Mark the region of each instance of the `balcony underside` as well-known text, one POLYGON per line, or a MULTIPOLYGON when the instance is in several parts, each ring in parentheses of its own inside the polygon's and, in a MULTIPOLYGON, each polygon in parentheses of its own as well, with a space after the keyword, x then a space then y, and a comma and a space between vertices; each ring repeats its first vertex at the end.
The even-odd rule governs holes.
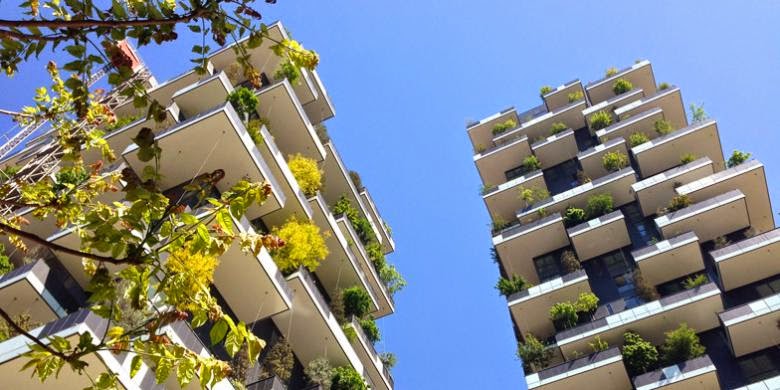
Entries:
POLYGON ((638 201, 644 216, 649 216, 657 213, 662 209, 668 206, 670 201, 676 194, 675 189, 682 185, 686 184, 707 176, 714 172, 714 167, 712 162, 707 156, 686 164, 660 173, 633 184, 632 188, 638 201))
POLYGON ((669 214, 656 218, 655 223, 662 235, 667 238, 693 231, 702 243, 750 226, 745 197, 739 190, 734 190, 669 214))
POLYGON ((644 278, 651 285, 658 285, 704 269, 704 263, 698 239, 692 231, 657 243, 651 246, 633 251, 632 256, 641 270, 644 278))
POLYGON ((562 219, 559 214, 555 214, 530 224, 517 226, 506 230, 499 235, 493 238, 493 242, 499 255, 503 266, 507 273, 521 275, 534 285, 539 282, 533 261, 534 257, 545 254, 568 245, 569 242, 562 219))

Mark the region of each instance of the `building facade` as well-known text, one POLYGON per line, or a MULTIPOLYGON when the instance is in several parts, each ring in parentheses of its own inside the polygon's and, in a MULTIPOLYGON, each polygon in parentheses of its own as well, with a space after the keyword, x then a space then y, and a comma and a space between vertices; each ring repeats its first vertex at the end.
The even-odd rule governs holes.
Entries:
MULTIPOLYGON (((254 390, 287 389, 316 389, 304 372, 310 362, 325 357, 332 367, 352 367, 372 389, 390 390, 394 388, 386 357, 375 349, 377 335, 364 332, 364 319, 342 317, 331 309, 345 289, 357 289, 370 298, 368 317, 378 319, 394 313, 393 286, 387 281, 377 260, 394 251, 395 243, 368 190, 359 181, 359 176, 348 170, 322 124, 336 113, 317 72, 301 69, 296 81, 278 75, 282 59, 274 54, 268 39, 258 48, 250 49, 251 61, 260 73, 263 87, 250 89, 260 102, 252 118, 265 120, 255 135, 245 127, 246 121, 226 99, 239 86, 250 86, 236 63, 237 53, 228 46, 208 56, 206 75, 188 71, 163 83, 148 77, 148 95, 165 106, 167 118, 161 123, 146 119, 146 108, 135 107, 132 101, 121 102, 113 109, 123 125, 107 132, 106 139, 119 158, 108 170, 133 170, 139 177, 144 166, 131 139, 144 127, 152 128, 162 151, 160 185, 171 199, 181 199, 182 188, 201 172, 225 171, 216 188, 222 192, 243 178, 271 183, 271 193, 263 206, 250 208, 242 220, 233 220, 235 232, 270 232, 293 218, 315 224, 325 240, 329 254, 312 273, 304 268, 283 274, 270 253, 263 248, 257 256, 242 252, 236 242, 220 259, 211 290, 234 320, 246 323, 267 344, 255 369, 251 369, 237 381, 254 390), (288 164, 293 157, 315 162, 323 176, 323 187, 314 193, 305 193, 288 164), (282 342, 289 345, 294 363, 285 379, 262 367, 275 346, 282 342), (355 227, 354 220, 364 223, 355 227)), ((29 243, 31 250, 25 254, 15 251, 4 235, 2 241, 16 269, 0 277, 0 300, 11 316, 26 314, 37 326, 30 331, 38 336, 59 335, 69 338, 88 331, 99 336, 105 331, 105 320, 86 310, 85 286, 89 281, 82 268, 81 259, 29 243)), ((89 379, 64 370, 57 380, 52 377, 44 384, 24 373, 18 374, 30 341, 19 335, 0 342, 0 370, 6 372, 1 388, 81 388, 89 386, 89 379)), ((107 353, 90 358, 90 375, 105 369, 117 374, 124 389, 179 388, 174 378, 161 385, 155 385, 153 368, 146 367, 132 379, 128 373, 130 359, 124 354, 107 353)), ((210 346, 208 326, 193 330, 186 321, 180 321, 166 329, 170 339, 200 353, 229 360, 223 348, 210 346)), ((47 240, 74 249, 80 249, 80 239, 73 229, 59 230, 52 221, 29 218, 28 230, 47 240)), ((52 139, 47 133, 31 140, 24 149, 0 163, 4 166, 29 167, 48 152, 52 139)), ((269 26, 269 34, 276 42, 287 38, 287 33, 280 22, 269 26)), ((182 199, 187 206, 197 211, 197 199, 182 199)), ((87 162, 100 158, 96 150, 83 156, 87 162)), ((216 388, 233 389, 235 384, 225 379, 216 388)), ((5 210, 24 217, 30 209, 5 210)), ((56 160, 48 174, 56 172, 56 160)))
POLYGON ((776 231, 763 164, 738 151, 724 158, 717 122, 696 109, 688 118, 679 87, 657 81, 649 61, 638 61, 627 69, 609 69, 603 79, 584 84, 578 78, 555 88, 542 87, 542 104, 524 112, 509 108, 466 127, 475 152, 473 157, 483 184, 482 197, 492 219, 493 256, 502 278, 497 286, 506 297, 529 389, 639 389, 670 388, 735 389, 753 384, 756 389, 780 388, 780 263, 776 256, 780 246, 780 231, 776 231))

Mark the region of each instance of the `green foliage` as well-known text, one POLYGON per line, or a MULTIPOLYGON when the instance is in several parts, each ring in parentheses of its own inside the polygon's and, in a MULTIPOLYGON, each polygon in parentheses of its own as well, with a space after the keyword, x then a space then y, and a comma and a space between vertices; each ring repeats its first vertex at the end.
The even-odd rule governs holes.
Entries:
POLYGON ((594 338, 593 342, 589 343, 589 345, 593 350, 594 353, 604 351, 608 349, 609 348, 609 344, 606 340, 602 340, 600 336, 598 335, 594 338))
POLYGON ((610 77, 615 75, 618 73, 618 69, 615 67, 609 67, 605 72, 605 77, 610 77))
POLYGON ((322 179, 323 173, 318 166, 316 162, 312 159, 305 157, 299 154, 288 157, 288 165, 292 173, 305 195, 309 197, 315 196, 322 186, 322 179))
POLYGON ((571 206, 569 206, 565 211, 563 216, 563 220, 564 224, 567 228, 575 226, 586 221, 586 215, 585 210, 571 206))
POLYGON ((369 316, 359 320, 360 325, 363 331, 369 340, 373 343, 380 341, 381 337, 379 329, 373 317, 369 316))
POLYGON ((565 250, 561 256, 561 263, 563 267, 567 274, 578 271, 582 268, 581 264, 576 255, 574 251, 570 250, 565 250))
POLYGON ((692 153, 686 153, 682 155, 680 160, 682 165, 684 165, 692 162, 696 160, 696 156, 692 153))
POLYGON ((386 264, 386 266, 380 269, 379 274, 380 278, 387 287, 389 292, 393 294, 403 289, 407 285, 406 281, 394 265, 390 264, 386 264))
POLYGON ((332 383, 332 379, 334 375, 334 371, 328 359, 323 357, 319 357, 309 362, 304 371, 311 384, 315 385, 319 385, 323 387, 323 389, 329 389, 332 383))
POLYGON ((0 244, 0 275, 6 274, 14 269, 14 267, 9 258, 5 253, 5 246, 2 244, 0 244))
POLYGON ((582 170, 578 170, 576 175, 578 184, 582 185, 583 184, 588 183, 592 181, 590 177, 583 171, 582 170))
POLYGON ((301 267, 305 267, 312 272, 319 267, 320 262, 328 256, 329 252, 323 236, 320 232, 319 227, 310 220, 299 220, 294 217, 285 222, 281 227, 274 227, 271 232, 285 242, 284 246, 272 250, 271 253, 274 260, 281 272, 288 274, 296 271, 301 267))
POLYGON ((739 151, 740 150, 734 150, 729 158, 727 162, 727 167, 730 168, 737 166, 745 162, 751 157, 751 153, 739 151))
POLYGON ((331 390, 368 390, 368 387, 360 374, 354 368, 345 366, 335 368, 332 380, 331 390))
POLYGON ((519 198, 525 202, 526 207, 527 207, 539 201, 549 198, 550 195, 547 189, 534 186, 528 188, 520 186, 519 191, 519 198))
POLYGON ((286 339, 282 339, 271 347, 268 354, 263 362, 263 367, 265 372, 276 376, 285 382, 289 380, 292 374, 294 363, 294 358, 293 351, 286 339))
POLYGON ((629 144, 632 148, 642 144, 650 141, 649 137, 646 134, 642 132, 634 132, 636 133, 632 133, 629 137, 629 144))
POLYGON ((550 130, 550 134, 553 135, 557 134, 564 131, 568 129, 567 125, 561 122, 557 122, 553 123, 550 130))
POLYGON ((382 361, 383 365, 389 369, 392 369, 397 363, 397 358, 395 354, 390 352, 382 352, 384 353, 380 353, 380 360, 382 361))
POLYGON ((665 90, 669 88, 670 88, 670 84, 666 82, 662 82, 658 85, 658 89, 661 90, 665 90))
POLYGON ((104 129, 106 133, 109 133, 121 129, 130 124, 140 119, 140 115, 130 115, 118 118, 117 118, 115 122, 107 125, 104 129))
POLYGON ((269 122, 264 118, 257 119, 252 119, 246 122, 245 127, 248 133, 253 141, 256 145, 262 145, 264 141, 261 131, 262 126, 268 126, 269 122))
POLYGON ((545 85, 540 88, 540 96, 544 97, 543 96, 553 91, 554 90, 551 86, 547 85, 545 85))
POLYGON ((549 363, 553 356, 553 351, 546 349, 545 345, 532 334, 528 333, 524 335, 525 342, 518 342, 517 355, 522 361, 524 369, 528 373, 538 372, 546 367, 549 363))
POLYGON ((597 194, 589 197, 587 201, 586 212, 588 219, 593 219, 609 213, 613 211, 613 197, 609 194, 597 194))
POLYGON ((615 172, 620 170, 628 166, 629 164, 628 156, 620 151, 616 151, 614 152, 608 152, 603 155, 602 160, 602 164, 605 169, 610 172, 615 172))
POLYGON ((0 170, 0 180, 6 180, 6 179, 14 177, 21 169, 21 167, 14 165, 8 165, 0 170))
POLYGON ((612 115, 607 112, 602 110, 597 112, 591 116, 590 121, 590 126, 593 131, 600 130, 605 128, 611 125, 613 120, 612 115))
POLYGON ((699 104, 691 103, 689 107, 690 111, 691 123, 695 124, 696 123, 702 122, 710 118, 704 109, 703 104, 699 104))
POLYGON ((329 142, 330 142, 330 138, 326 124, 320 123, 316 125, 315 126, 315 130, 318 137, 321 143, 325 144, 329 142))
POLYGON ((247 119, 251 114, 256 112, 258 104, 258 99, 254 92, 248 88, 244 87, 238 87, 231 92, 228 96, 227 99, 242 119, 247 119))
POLYGON ((492 128, 492 134, 495 135, 501 134, 509 130, 511 130, 517 128, 518 124, 517 123, 514 119, 509 119, 505 121, 505 122, 497 124, 492 128))
POLYGON ((502 296, 508 297, 511 295, 524 290, 532 286, 521 276, 514 274, 507 278, 500 277, 497 282, 495 287, 499 292, 502 296))
POLYGON ((713 241, 714 245, 714 249, 721 249, 731 244, 730 240, 724 236, 717 236, 713 241))
POLYGON ((541 164, 537 157, 534 155, 530 155, 526 157, 522 160, 522 165, 526 171, 527 172, 529 172, 537 170, 541 168, 541 164))
POLYGON ((682 323, 678 328, 665 333, 666 338, 664 344, 660 347, 664 361, 669 365, 680 363, 700 356, 705 353, 705 347, 701 345, 699 338, 694 330, 685 323, 682 323))
POLYGON ((567 96, 569 104, 570 103, 576 102, 584 99, 584 95, 582 91, 581 90, 577 90, 577 91, 570 93, 567 96))
POLYGON ((578 312, 591 313, 595 311, 598 307, 599 298, 595 294, 591 292, 582 292, 579 296, 576 302, 575 301, 575 306, 578 312))
POLYGON ((363 289, 357 286, 344 289, 342 292, 345 314, 347 318, 354 316, 360 318, 364 318, 369 311, 371 306, 371 299, 368 293, 363 289))
POLYGON ((706 274, 701 273, 694 276, 690 276, 683 281, 683 287, 686 289, 693 289, 705 284, 709 282, 709 279, 706 274))
POLYGON ((555 304, 550 308, 549 313, 550 318, 554 323, 556 328, 560 330, 564 329, 568 329, 576 326, 578 320, 577 307, 572 302, 560 302, 555 304))
POLYGON ((660 135, 665 135, 670 133, 675 130, 674 129, 671 123, 667 120, 662 119, 654 122, 654 130, 660 135))
POLYGON ((633 88, 633 84, 629 81, 625 79, 619 78, 613 85, 613 91, 615 95, 619 95, 632 90, 633 88))
POLYGON ((667 208, 667 212, 673 212, 687 207, 691 205, 691 199, 686 195, 677 195, 672 198, 667 208))
POLYGON ((297 84, 301 75, 300 69, 296 66, 290 61, 285 61, 280 64, 278 68, 274 74, 274 79, 279 80, 288 79, 291 84, 297 84))
POLYGON ((350 178, 353 184, 359 192, 363 191, 365 188, 363 185, 361 176, 360 175, 357 171, 351 170, 350 169, 349 174, 350 178))
MULTIPOLYGON (((31 316, 27 313, 23 313, 12 317, 12 321, 21 328, 26 331, 32 330, 42 325, 42 324, 32 321, 31 316)), ((17 330, 12 327, 7 321, 0 319, 0 342, 7 340, 20 334, 17 330)))
POLYGON ((622 350, 623 359, 630 376, 638 375, 646 372, 656 367, 658 363, 659 357, 657 349, 649 342, 645 340, 638 334, 628 330, 624 335, 624 342, 622 350))
POLYGON ((640 268, 635 268, 633 275, 634 285, 638 296, 645 302, 651 302, 659 299, 660 297, 655 287, 649 284, 646 280, 642 274, 640 268))

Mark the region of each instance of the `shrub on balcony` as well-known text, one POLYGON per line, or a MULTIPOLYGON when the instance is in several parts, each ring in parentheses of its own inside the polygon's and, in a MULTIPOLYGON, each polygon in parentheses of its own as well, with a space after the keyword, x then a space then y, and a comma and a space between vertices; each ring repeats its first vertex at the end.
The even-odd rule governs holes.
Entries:
POLYGON ((503 219, 499 217, 496 217, 491 223, 491 230, 494 234, 499 232, 508 226, 509 226, 509 223, 503 219))
POLYGON ((602 340, 600 336, 598 335, 594 338, 593 342, 589 343, 589 346, 593 349, 594 353, 604 351, 608 349, 609 348, 609 344, 606 340, 602 340))
POLYGON ((661 90, 665 90, 669 88, 670 88, 670 84, 666 82, 662 82, 658 85, 658 89, 661 90))
POLYGON ((0 275, 6 274, 14 269, 13 263, 11 263, 9 257, 5 253, 5 248, 3 244, 0 244, 0 275))
POLYGON ((554 123, 553 123, 550 130, 550 134, 553 135, 560 133, 568 129, 567 125, 561 122, 556 122, 554 123))
POLYGON ((291 376, 294 364, 294 357, 292 349, 286 339, 280 339, 270 350, 263 363, 263 368, 268 377, 272 376, 276 376, 285 382, 289 380, 291 376))
POLYGON ((259 102, 257 96, 249 89, 245 87, 239 87, 235 89, 228 95, 227 100, 231 104, 242 120, 247 120, 252 113, 255 113, 259 102))
POLYGON ((580 170, 577 171, 577 176, 576 176, 578 184, 581 185, 592 181, 592 180, 584 171, 580 170))
POLYGON ((322 172, 314 160, 303 156, 299 154, 288 157, 288 165, 292 173, 305 195, 309 197, 315 196, 322 186, 322 172))
POLYGON ((523 159, 522 164, 522 165, 526 172, 531 172, 537 170, 541 168, 541 164, 537 157, 534 155, 530 155, 523 159))
POLYGON ((609 213, 613 211, 613 197, 609 194, 598 194, 589 197, 587 201, 586 211, 587 219, 593 219, 609 213))
POLYGON ((343 195, 336 204, 331 207, 331 210, 334 215, 344 215, 348 219, 358 235, 363 244, 367 244, 373 241, 378 241, 371 225, 370 221, 366 218, 361 216, 358 210, 354 207, 349 199, 348 199, 343 195))
POLYGON ((691 123, 695 124, 704 121, 708 119, 708 115, 704 109, 702 104, 698 105, 692 102, 689 107, 690 111, 691 123))
POLYGON ((327 389, 331 388, 332 378, 334 375, 333 369, 327 358, 322 357, 311 360, 304 370, 304 373, 308 379, 310 384, 315 385, 320 385, 322 388, 327 389))
POLYGON ((291 84, 296 84, 298 81, 301 75, 300 69, 289 60, 281 63, 277 69, 274 74, 274 79, 279 80, 288 79, 291 84))
POLYGON ((662 119, 654 122, 654 130, 660 135, 665 135, 670 133, 675 130, 674 129, 670 121, 662 119))
POLYGON ((373 317, 368 315, 367 317, 359 320, 360 325, 367 338, 373 343, 380 341, 381 337, 379 329, 373 317))
POLYGON ((730 168, 737 166, 745 162, 751 157, 751 153, 739 151, 740 150, 734 150, 729 158, 727 162, 727 167, 730 168))
POLYGON ((508 278, 500 277, 497 282, 495 287, 499 292, 502 296, 508 297, 511 295, 524 290, 532 286, 523 278, 524 277, 514 274, 508 278))
POLYGON ((352 316, 359 318, 363 318, 369 312, 371 305, 371 299, 368 293, 363 289, 357 286, 353 286, 342 291, 342 296, 344 307, 344 311, 346 318, 350 318, 352 316))
POLYGON ((517 356, 522 360, 525 371, 530 373, 537 372, 545 368, 549 364, 553 354, 551 350, 546 349, 545 345, 532 334, 530 333, 526 333, 524 339, 526 341, 518 343, 517 356))
POLYGON ((394 294, 402 289, 407 285, 406 281, 394 265, 390 264, 387 264, 379 270, 379 276, 391 294, 394 294))
POLYGON ((367 254, 373 265, 376 270, 380 270, 386 266, 386 259, 381 245, 377 241, 373 241, 368 244, 364 246, 367 254))
POLYGON ((528 188, 524 187, 519 188, 520 199, 525 202, 525 207, 531 206, 533 204, 542 200, 549 198, 550 195, 548 190, 535 186, 533 186, 528 188))
POLYGON ((568 102, 571 103, 576 102, 584 99, 584 93, 580 90, 567 94, 568 102))
POLYGON ((633 88, 633 84, 629 81, 625 79, 619 78, 613 85, 613 91, 615 95, 619 95, 632 90, 633 88))
POLYGON ((563 220, 565 227, 569 228, 580 224, 586 221, 586 213, 583 209, 571 206, 568 206, 564 213, 563 220))
POLYGON ((387 369, 392 369, 397 363, 397 358, 395 354, 391 352, 382 352, 384 353, 380 353, 380 359, 385 367, 389 368, 387 369))
POLYGON ((602 165, 607 171, 611 172, 615 172, 621 170, 629 165, 629 160, 627 155, 619 151, 605 153, 602 158, 602 165))
POLYGON ((574 251, 570 250, 565 250, 561 256, 561 263, 566 273, 570 273, 575 272, 583 268, 582 267, 581 264, 576 255, 574 251))
POLYGON ((618 69, 615 67, 609 67, 605 72, 605 77, 610 77, 615 75, 618 73, 618 69))
POLYGON ((681 156, 681 164, 684 165, 692 162, 696 160, 696 156, 692 153, 686 153, 681 156))
POLYGON ((542 97, 547 94, 553 91, 553 89, 552 87, 548 85, 545 85, 540 88, 540 96, 542 97))
POLYGON ((285 245, 280 248, 272 250, 271 255, 282 273, 288 274, 294 272, 302 266, 311 271, 315 271, 318 267, 321 261, 325 259, 329 253, 325 240, 320 231, 319 227, 312 222, 307 220, 306 221, 290 218, 281 228, 277 227, 272 228, 272 233, 284 241, 285 245))
POLYGON ((640 269, 636 268, 634 271, 633 276, 635 290, 637 294, 643 301, 647 302, 651 302, 659 299, 659 295, 655 287, 649 284, 643 276, 640 269))
POLYGON ((686 323, 682 323, 678 328, 665 333, 666 338, 664 344, 660 347, 664 362, 668 365, 676 364, 682 362, 701 356, 705 353, 705 347, 701 345, 699 338, 696 333, 692 328, 688 327, 686 323))
POLYGON ((646 372, 656 367, 659 359, 659 355, 657 349, 649 342, 645 340, 637 333, 630 331, 624 334, 624 342, 622 350, 623 360, 628 372, 630 376, 635 376, 646 372))
POLYGON ((592 115, 590 119, 590 125, 593 131, 604 129, 612 124, 612 116, 607 112, 602 110, 592 115))
POLYGON ((325 144, 329 142, 330 138, 326 124, 320 123, 316 125, 315 126, 315 131, 321 143, 325 144))
POLYGON ((357 171, 351 170, 350 169, 349 174, 350 178, 353 184, 359 192, 362 192, 365 188, 362 182, 362 179, 360 175, 357 171))
POLYGON ((667 208, 667 212, 673 212, 690 206, 691 202, 690 198, 686 195, 677 195, 672 198, 667 208))
POLYGON ((642 144, 650 141, 649 137, 644 133, 642 132, 638 132, 631 134, 629 137, 629 144, 632 148, 642 144))
POLYGON ((572 302, 559 302, 552 306, 549 311, 549 315, 557 330, 569 329, 577 325, 578 320, 577 307, 572 302))
POLYGON ((517 126, 517 122, 513 119, 509 119, 505 121, 505 122, 497 124, 492 128, 492 133, 493 135, 497 135, 516 128, 517 126))
POLYGON ((368 388, 360 373, 357 372, 354 368, 346 366, 334 368, 332 382, 330 389, 333 390, 367 390, 368 388))
POLYGON ((261 131, 262 126, 268 126, 269 122, 264 118, 260 118, 256 119, 251 119, 245 123, 245 127, 248 133, 255 144, 258 145, 262 144, 264 140, 261 131))
POLYGON ((685 289, 693 289, 705 284, 709 282, 709 279, 706 274, 699 274, 695 276, 690 276, 684 280, 682 284, 685 289))
POLYGON ((591 314, 596 311, 598 307, 599 299, 594 293, 590 292, 582 292, 578 297, 577 301, 575 302, 575 306, 578 312, 583 313, 587 313, 591 314))

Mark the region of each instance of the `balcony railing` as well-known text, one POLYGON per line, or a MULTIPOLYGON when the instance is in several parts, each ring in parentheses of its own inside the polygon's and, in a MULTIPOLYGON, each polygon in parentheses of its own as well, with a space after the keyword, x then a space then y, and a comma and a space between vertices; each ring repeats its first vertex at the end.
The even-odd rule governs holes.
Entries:
POLYGON ((390 388, 394 387, 392 375, 386 366, 381 361, 379 353, 376 350, 374 345, 368 338, 358 320, 355 316, 352 316, 351 321, 350 320, 352 326, 356 331, 357 337, 361 340, 362 344, 366 345, 370 353, 372 360, 381 362, 382 372, 383 374, 390 384, 390 388))
MULTIPOLYGON (((597 352, 584 357, 568 361, 526 376, 526 380, 530 389, 540 388, 548 384, 563 380, 569 381, 578 381, 572 383, 567 383, 568 386, 556 387, 554 388, 587 388, 593 383, 588 383, 588 377, 585 373, 592 372, 598 368, 621 362, 622 356, 619 348, 614 347, 603 351, 597 352), (582 376, 582 382, 576 380, 579 376, 582 376)), ((609 372, 612 376, 611 380, 612 386, 608 389, 625 389, 630 387, 628 376, 623 365, 620 364, 615 372, 609 372)))
POLYGON ((705 383, 701 388, 719 388, 716 372, 716 367, 708 355, 704 355, 684 362, 640 375, 633 379, 634 387, 639 390, 648 390, 662 387, 676 383, 678 383, 682 386, 690 387, 697 386, 701 375, 710 374, 705 383), (690 384, 680 383, 698 377, 697 383, 691 382, 690 384))
POLYGON ((586 270, 582 269, 545 282, 513 294, 506 298, 510 305, 523 301, 532 296, 536 296, 541 295, 549 291, 553 291, 569 283, 584 279, 587 280, 586 270))

